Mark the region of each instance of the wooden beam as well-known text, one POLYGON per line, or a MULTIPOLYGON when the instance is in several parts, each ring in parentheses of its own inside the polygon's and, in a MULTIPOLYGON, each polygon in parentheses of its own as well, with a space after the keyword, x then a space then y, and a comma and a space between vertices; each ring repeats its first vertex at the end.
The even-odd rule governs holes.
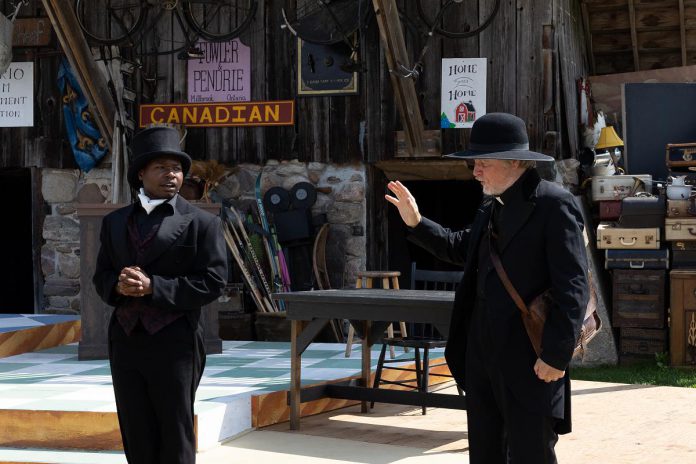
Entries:
POLYGON ((589 58, 590 70, 591 75, 595 74, 596 67, 594 54, 592 40, 592 36, 593 32, 590 27, 590 22, 588 10, 586 2, 582 1, 581 4, 582 19, 585 33, 586 49, 589 58))
POLYGON ((631 37, 633 51, 634 67, 634 71, 639 71, 640 69, 638 46, 637 34, 636 25, 636 18, 635 11, 634 0, 628 0, 629 16, 630 19, 631 37))
POLYGON ((679 0, 679 12, 680 28, 681 50, 682 66, 687 66, 687 57, 686 34, 685 11, 684 0, 679 0))
POLYGON ((44 6, 63 49, 74 72, 82 90, 86 97, 99 130, 110 148, 112 147, 113 129, 116 108, 111 96, 106 80, 98 68, 77 20, 70 0, 42 0, 44 6))
POLYGON ((393 71, 401 65, 410 66, 411 61, 408 56, 398 11, 395 0, 373 0, 373 6, 375 10, 380 32, 380 37, 385 54, 395 95, 395 99, 398 107, 406 136, 407 149, 410 156, 424 156, 423 143, 424 126, 415 85, 413 79, 400 77, 393 71))

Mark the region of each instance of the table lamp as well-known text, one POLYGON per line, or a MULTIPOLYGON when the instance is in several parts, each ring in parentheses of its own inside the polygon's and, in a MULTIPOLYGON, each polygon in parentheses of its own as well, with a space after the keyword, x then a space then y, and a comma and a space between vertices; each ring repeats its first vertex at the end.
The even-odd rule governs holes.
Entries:
POLYGON ((617 134, 613 126, 606 126, 601 129, 600 136, 595 146, 595 151, 604 150, 607 152, 613 163, 615 168, 618 168, 618 160, 621 154, 617 147, 623 147, 624 144, 617 134), (609 149, 614 148, 614 151, 609 149))

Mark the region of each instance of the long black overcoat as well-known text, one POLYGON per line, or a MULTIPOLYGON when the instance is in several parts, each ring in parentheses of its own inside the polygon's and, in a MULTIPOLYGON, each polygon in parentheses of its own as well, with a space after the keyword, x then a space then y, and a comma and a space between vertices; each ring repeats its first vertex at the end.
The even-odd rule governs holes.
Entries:
MULTIPOLYGON (((552 289, 554 304, 544 327, 541 359, 557 369, 567 369, 582 323, 589 296, 587 276, 587 260, 583 235, 583 220, 574 197, 560 186, 540 179, 536 171, 529 171, 521 178, 523 199, 507 207, 498 229, 498 251, 504 268, 521 297, 528 302, 548 288, 552 289)), ((478 270, 479 243, 489 223, 493 198, 485 197, 470 228, 462 231, 451 231, 425 218, 411 232, 410 239, 441 259, 464 266, 465 272, 456 293, 446 351, 446 360, 458 383, 464 387, 467 338, 477 291, 477 279, 484 279, 486 318, 495 349, 490 355, 501 371, 507 388, 528 410, 565 419, 558 427, 558 433, 570 432, 570 381, 568 376, 557 382, 546 383, 536 378, 532 368, 537 358, 523 326, 519 310, 505 289, 494 268, 478 270)))

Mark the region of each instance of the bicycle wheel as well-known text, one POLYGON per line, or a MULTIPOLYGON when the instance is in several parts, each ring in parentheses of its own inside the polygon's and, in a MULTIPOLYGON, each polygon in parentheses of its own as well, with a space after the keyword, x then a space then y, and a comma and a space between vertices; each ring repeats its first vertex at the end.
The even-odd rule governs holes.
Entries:
POLYGON ((257 8, 257 0, 184 0, 183 5, 184 17, 193 29, 201 36, 212 41, 225 41, 237 37, 246 29, 253 19, 257 8))
POLYGON ((137 34, 145 20, 148 11, 141 0, 77 0, 75 11, 79 25, 88 39, 99 44, 110 45, 120 44, 133 41, 133 36, 137 34))
POLYGON ((461 7, 464 0, 451 0, 442 7, 449 10, 441 13, 436 11, 426 14, 426 7, 432 7, 432 0, 428 0, 429 4, 423 5, 423 0, 418 0, 416 4, 419 16, 423 22, 427 24, 429 28, 433 28, 436 18, 441 18, 435 26, 434 31, 441 35, 450 38, 465 38, 474 36, 489 26, 499 10, 500 0, 495 0, 493 7, 486 17, 481 20, 477 25, 465 24, 460 30, 445 29, 443 25, 443 18, 452 16, 457 14, 456 10, 461 7))

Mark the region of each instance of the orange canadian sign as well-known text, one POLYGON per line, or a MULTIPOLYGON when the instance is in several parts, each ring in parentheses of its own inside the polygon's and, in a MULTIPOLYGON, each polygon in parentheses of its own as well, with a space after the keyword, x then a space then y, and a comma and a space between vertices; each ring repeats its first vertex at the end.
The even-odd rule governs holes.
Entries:
POLYGON ((295 125, 294 101, 288 100, 286 101, 245 102, 215 103, 152 104, 140 105, 140 127, 145 127, 152 124, 162 123, 177 124, 189 127, 225 127, 248 126, 272 126, 295 125))

